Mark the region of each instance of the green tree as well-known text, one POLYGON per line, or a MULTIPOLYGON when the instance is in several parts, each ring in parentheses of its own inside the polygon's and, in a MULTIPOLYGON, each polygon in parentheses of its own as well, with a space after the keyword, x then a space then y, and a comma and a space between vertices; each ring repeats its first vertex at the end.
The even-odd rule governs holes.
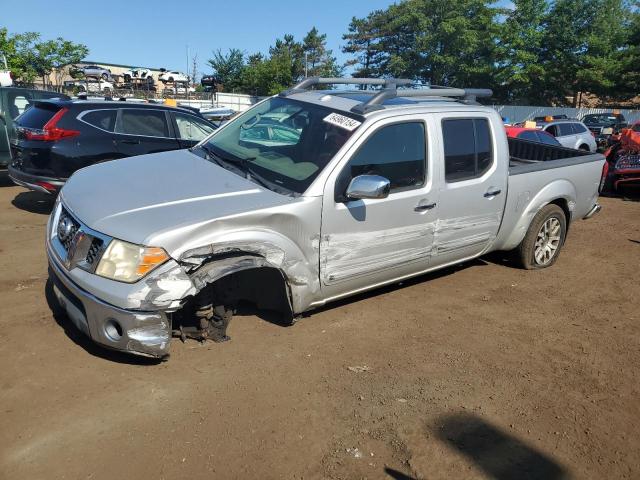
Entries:
MULTIPOLYGON (((288 72, 289 80, 284 83, 288 86, 304 78, 304 56, 302 44, 296 41, 293 35, 287 34, 281 39, 276 39, 275 45, 269 48, 270 60, 275 60, 271 67, 273 69, 277 65, 279 69, 283 69, 288 72)), ((285 72, 280 72, 277 76, 285 75, 285 72)))
POLYGON ((547 0, 514 0, 512 8, 499 28, 496 56, 497 63, 495 89, 495 97, 506 102, 519 102, 523 103, 539 101, 541 95, 540 88, 540 79, 546 77, 545 67, 541 60, 544 47, 544 24, 549 8, 547 0))
POLYGON ((345 67, 354 67, 353 77, 377 77, 383 75, 382 63, 385 57, 385 53, 381 42, 383 37, 383 28, 386 24, 386 12, 382 10, 376 10, 364 18, 359 18, 353 17, 349 26, 348 34, 343 35, 343 39, 347 42, 341 51, 354 55, 353 59, 349 60, 345 63, 345 67))
POLYGON ((494 86, 497 57, 496 40, 499 26, 497 18, 505 13, 504 9, 493 7, 489 0, 462 0, 454 2, 447 0, 405 0, 382 11, 374 12, 364 19, 354 19, 345 38, 347 42, 344 51, 356 53, 357 76, 369 74, 409 78, 438 85, 465 86, 494 86))
POLYGON ((313 27, 304 38, 302 44, 302 48, 304 56, 306 76, 315 76, 334 77, 340 75, 341 70, 337 64, 336 58, 332 55, 332 51, 327 49, 326 42, 327 35, 319 33, 316 27, 313 27))
POLYGON ((38 33, 32 32, 10 35, 5 27, 0 32, 0 52, 4 53, 7 58, 8 65, 14 77, 26 83, 32 83, 37 77, 41 77, 45 86, 47 85, 47 77, 51 72, 55 71, 60 80, 56 82, 59 86, 63 73, 63 67, 72 63, 77 63, 87 56, 89 51, 85 45, 75 43, 59 37, 54 40, 41 41, 38 33))
POLYGON ((620 80, 618 86, 618 97, 625 99, 637 96, 640 92, 640 12, 638 9, 640 2, 636 2, 633 9, 629 13, 630 20, 627 29, 625 45, 618 54, 620 62, 620 80))
POLYGON ((547 15, 544 39, 545 50, 541 56, 545 67, 545 75, 541 82, 544 88, 541 96, 542 100, 557 104, 566 104, 566 98, 570 97, 572 105, 576 106, 581 92, 588 92, 603 96, 614 96, 622 65, 618 52, 624 46, 628 24, 629 7, 621 0, 556 0, 547 15))
POLYGON ((245 68, 244 54, 240 49, 231 48, 226 55, 219 49, 213 52, 213 57, 208 60, 208 64, 213 68, 215 74, 222 84, 225 91, 231 92, 241 87, 243 72, 245 68))

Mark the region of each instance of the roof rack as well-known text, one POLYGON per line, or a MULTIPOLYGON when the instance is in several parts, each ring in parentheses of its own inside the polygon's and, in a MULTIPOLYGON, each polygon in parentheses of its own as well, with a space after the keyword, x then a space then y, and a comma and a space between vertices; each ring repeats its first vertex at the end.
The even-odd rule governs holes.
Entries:
POLYGON ((383 88, 365 102, 358 104, 350 110, 355 113, 362 114, 377 110, 384 109, 383 102, 389 99, 399 97, 447 97, 460 98, 463 103, 472 104, 477 104, 477 97, 490 97, 494 93, 489 89, 469 89, 453 88, 433 85, 425 89, 398 89, 398 86, 414 85, 415 81, 408 79, 402 79, 388 78, 384 79, 374 78, 333 78, 309 77, 300 82, 291 89, 279 94, 283 97, 306 91, 310 87, 315 85, 340 84, 367 85, 382 86, 383 88))

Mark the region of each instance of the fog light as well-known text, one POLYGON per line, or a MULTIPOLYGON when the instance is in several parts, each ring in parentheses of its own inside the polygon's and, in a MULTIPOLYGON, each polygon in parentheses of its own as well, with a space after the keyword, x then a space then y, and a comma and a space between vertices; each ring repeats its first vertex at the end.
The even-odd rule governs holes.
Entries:
POLYGON ((108 319, 105 323, 104 327, 105 333, 110 340, 114 341, 118 341, 122 338, 123 332, 122 326, 116 321, 112 319, 108 319))

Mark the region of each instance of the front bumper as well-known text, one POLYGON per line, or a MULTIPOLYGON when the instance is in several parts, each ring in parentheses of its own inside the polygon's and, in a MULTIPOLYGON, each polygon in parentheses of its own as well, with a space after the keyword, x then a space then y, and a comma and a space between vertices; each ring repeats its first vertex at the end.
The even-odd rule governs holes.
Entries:
POLYGON ((47 252, 49 263, 49 274, 54 286, 54 291, 59 302, 75 325, 95 342, 112 349, 119 350, 134 354, 157 358, 167 357, 171 336, 171 320, 165 312, 159 311, 137 311, 124 309, 108 304, 82 289, 71 280, 60 265, 48 242, 47 243, 47 252))
POLYGON ((8 165, 8 174, 12 181, 16 184, 32 190, 52 194, 57 193, 63 186, 66 180, 64 179, 54 178, 29 174, 15 168, 12 165, 8 165))

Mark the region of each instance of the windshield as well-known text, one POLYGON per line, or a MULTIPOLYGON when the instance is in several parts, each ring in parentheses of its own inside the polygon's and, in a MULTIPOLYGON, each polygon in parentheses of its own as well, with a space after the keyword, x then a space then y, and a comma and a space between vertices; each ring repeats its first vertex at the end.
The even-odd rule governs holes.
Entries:
POLYGON ((588 125, 591 124, 611 123, 615 123, 617 119, 616 116, 605 114, 592 114, 584 116, 583 123, 588 125))
POLYGON ((250 169, 252 174, 266 180, 265 185, 270 183, 295 193, 303 193, 360 124, 361 117, 343 112, 337 113, 328 108, 312 104, 279 97, 271 98, 251 109, 232 121, 202 146, 222 159, 250 169))

